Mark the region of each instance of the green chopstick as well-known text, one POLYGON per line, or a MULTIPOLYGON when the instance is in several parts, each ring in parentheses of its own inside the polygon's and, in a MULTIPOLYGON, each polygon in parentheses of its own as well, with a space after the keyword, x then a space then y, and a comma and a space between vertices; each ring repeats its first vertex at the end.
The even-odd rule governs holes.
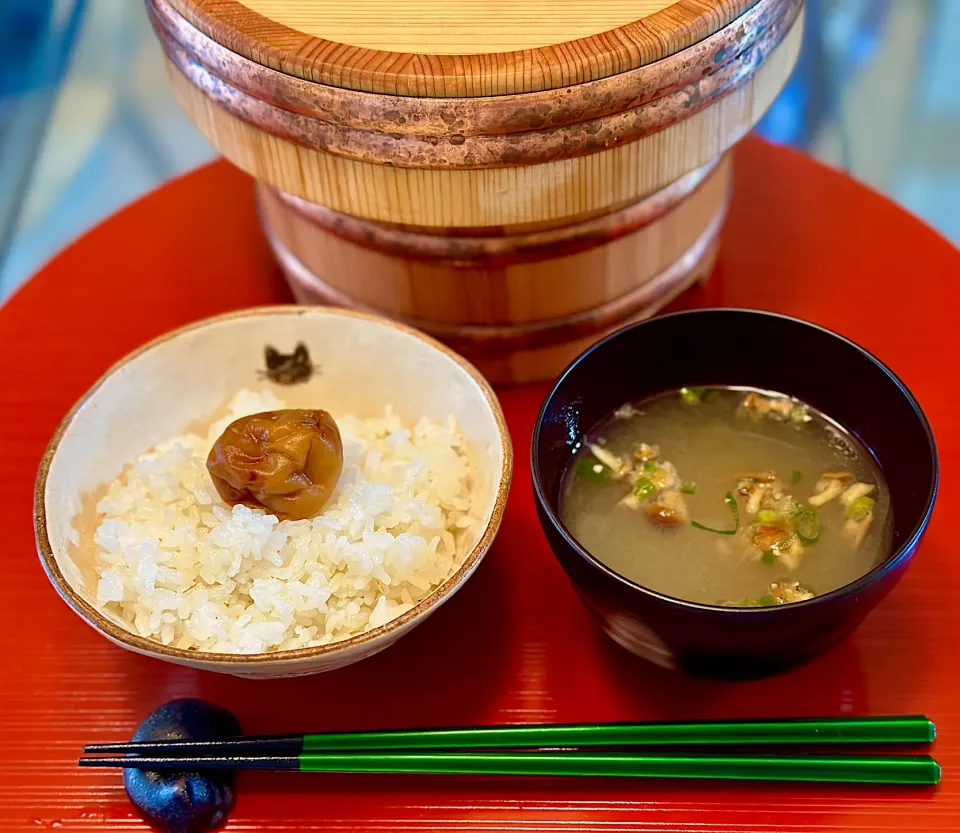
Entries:
POLYGON ((445 750, 612 746, 667 746, 773 744, 930 743, 935 737, 935 725, 925 716, 882 716, 876 717, 802 718, 774 720, 624 723, 555 725, 510 725, 506 726, 241 737, 199 741, 183 740, 128 742, 88 745, 84 751, 93 754, 237 754, 298 755, 303 752, 383 750, 445 750))
POLYGON ((330 754, 305 753, 295 756, 242 756, 144 757, 130 756, 80 759, 80 766, 179 770, 218 769, 298 770, 305 772, 342 773, 386 773, 530 776, 589 776, 805 782, 821 782, 932 785, 940 781, 940 766, 928 755, 798 756, 733 756, 651 755, 549 751, 517 753, 368 753, 330 754))
POLYGON ((935 725, 925 716, 889 717, 645 723, 511 726, 437 730, 418 730, 304 735, 302 751, 384 749, 458 749, 538 747, 641 746, 833 743, 930 743, 935 737, 935 725))
POLYGON ((936 784, 940 777, 940 767, 930 756, 919 756, 723 756, 588 754, 576 752, 486 753, 390 753, 379 755, 328 755, 305 753, 299 756, 299 771, 324 772, 352 771, 357 772, 564 776, 594 776, 797 781, 822 781, 899 784, 936 784))

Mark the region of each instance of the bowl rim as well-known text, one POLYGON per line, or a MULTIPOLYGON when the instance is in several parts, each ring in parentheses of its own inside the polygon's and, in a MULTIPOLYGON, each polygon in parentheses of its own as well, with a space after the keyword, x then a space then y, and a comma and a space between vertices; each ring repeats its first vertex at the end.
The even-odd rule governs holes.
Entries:
POLYGON ((369 313, 319 305, 307 306, 286 304, 261 306, 228 312, 189 323, 154 338, 113 363, 74 404, 58 425, 40 462, 34 492, 34 529, 37 548, 44 571, 60 596, 77 614, 104 635, 138 652, 171 660, 213 664, 252 666, 318 658, 361 646, 403 629, 440 605, 465 583, 489 549, 501 523, 512 477, 513 465, 512 443, 501 405, 491 385, 471 363, 448 347, 412 327, 369 313), (230 320, 278 315, 311 315, 316 314, 356 319, 392 328, 433 348, 455 363, 474 380, 494 418, 500 439, 501 462, 491 515, 478 541, 453 573, 438 587, 406 612, 384 624, 358 635, 324 645, 252 654, 210 652, 172 647, 132 632, 108 619, 70 585, 59 568, 48 536, 45 497, 49 470, 62 439, 78 412, 114 373, 142 355, 185 334, 230 320))
POLYGON ((660 602, 699 612, 732 616, 744 615, 767 616, 790 610, 801 610, 853 596, 884 577, 909 559, 929 522, 939 488, 940 464, 934 435, 928 419, 916 398, 900 378, 879 358, 849 338, 821 325, 796 317, 770 311, 740 307, 705 307, 659 315, 625 326, 592 345, 574 359, 559 376, 544 399, 536 420, 531 445, 531 471, 535 500, 542 512, 571 549, 591 566, 630 590, 653 598, 660 602), (926 437, 932 462, 933 475, 922 516, 908 535, 885 559, 859 578, 836 589, 807 600, 765 607, 732 607, 706 604, 678 598, 648 588, 612 570, 581 545, 560 519, 544 493, 538 452, 541 431, 548 408, 567 377, 583 360, 625 334, 655 321, 717 313, 724 314, 731 313, 755 315, 817 330, 844 343, 879 368, 898 389, 911 407, 926 437))

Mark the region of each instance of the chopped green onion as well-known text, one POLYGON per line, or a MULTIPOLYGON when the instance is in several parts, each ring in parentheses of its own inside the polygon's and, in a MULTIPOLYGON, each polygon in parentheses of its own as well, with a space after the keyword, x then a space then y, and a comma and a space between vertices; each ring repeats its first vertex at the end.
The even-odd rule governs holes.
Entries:
POLYGON ((821 523, 817 512, 813 509, 802 509, 800 513, 796 516, 796 527, 797 535, 803 543, 812 544, 818 540, 821 530, 821 523))
POLYGON ((776 514, 773 510, 763 509, 758 512, 756 516, 757 521, 762 524, 774 524, 778 519, 776 514))
POLYGON ((846 512, 847 517, 854 520, 859 521, 864 519, 873 511, 875 504, 875 500, 867 496, 862 496, 851 503, 846 512))
POLYGON ((686 405, 699 405, 706 390, 706 387, 684 387, 680 389, 681 398, 686 405))
POLYGON ((754 600, 746 599, 736 605, 736 606, 749 608, 758 607, 775 606, 777 604, 774 598, 765 594, 754 600))
POLYGON ((739 529, 740 520, 739 515, 739 510, 733 492, 728 492, 725 497, 725 501, 731 508, 734 517, 735 527, 731 530, 719 530, 708 527, 695 521, 691 522, 692 526, 698 529, 719 534, 729 535, 733 535, 737 533, 739 529))
POLYGON ((802 476, 800 470, 794 470, 792 473, 791 481, 794 485, 800 482, 802 476))
POLYGON ((762 563, 768 566, 774 566, 776 562, 775 556, 772 551, 767 551, 762 554, 761 559, 762 563))
POLYGON ((687 494, 697 494, 697 484, 690 482, 685 482, 681 484, 680 489, 681 492, 687 494))
POLYGON ((634 490, 635 496, 642 501, 653 495, 658 490, 651 480, 645 477, 639 477, 635 483, 634 490))
POLYGON ((649 460, 644 462, 642 467, 644 471, 651 473, 655 472, 657 469, 657 465, 653 460, 649 460))
POLYGON ((611 479, 611 473, 610 469, 591 457, 581 457, 574 463, 574 472, 580 477, 588 481, 600 483, 607 482, 611 479))

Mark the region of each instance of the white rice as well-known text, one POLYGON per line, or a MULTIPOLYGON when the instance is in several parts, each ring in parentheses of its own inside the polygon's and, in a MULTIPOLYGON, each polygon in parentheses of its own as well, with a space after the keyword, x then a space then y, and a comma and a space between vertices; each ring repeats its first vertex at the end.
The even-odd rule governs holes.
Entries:
POLYGON ((284 404, 270 393, 239 392, 229 405, 229 415, 212 425, 206 438, 186 433, 139 457, 123 476, 111 484, 96 508, 103 517, 95 533, 98 605, 121 618, 134 633, 180 648, 232 653, 256 653, 321 645, 351 637, 382 625, 405 612, 450 576, 464 555, 464 542, 477 520, 470 513, 471 464, 462 438, 452 417, 445 425, 424 418, 409 428, 388 407, 385 417, 363 420, 347 415, 335 415, 343 439, 344 467, 336 490, 322 513, 311 520, 290 521, 241 505, 231 507, 219 498, 204 464, 209 450, 230 421, 252 413, 283 408, 284 404))

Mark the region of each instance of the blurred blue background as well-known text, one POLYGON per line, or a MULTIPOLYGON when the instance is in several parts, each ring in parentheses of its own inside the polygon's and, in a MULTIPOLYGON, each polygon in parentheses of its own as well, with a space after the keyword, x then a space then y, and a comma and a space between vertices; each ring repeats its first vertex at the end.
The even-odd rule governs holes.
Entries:
MULTIPOLYGON (((0 0, 0 300, 63 246, 114 211, 173 176, 215 157, 212 149, 181 113, 167 82, 156 43, 139 0, 0 0)), ((804 50, 794 78, 757 129, 769 139, 799 147, 884 192, 960 244, 960 4, 960 0, 808 0, 804 50)))

